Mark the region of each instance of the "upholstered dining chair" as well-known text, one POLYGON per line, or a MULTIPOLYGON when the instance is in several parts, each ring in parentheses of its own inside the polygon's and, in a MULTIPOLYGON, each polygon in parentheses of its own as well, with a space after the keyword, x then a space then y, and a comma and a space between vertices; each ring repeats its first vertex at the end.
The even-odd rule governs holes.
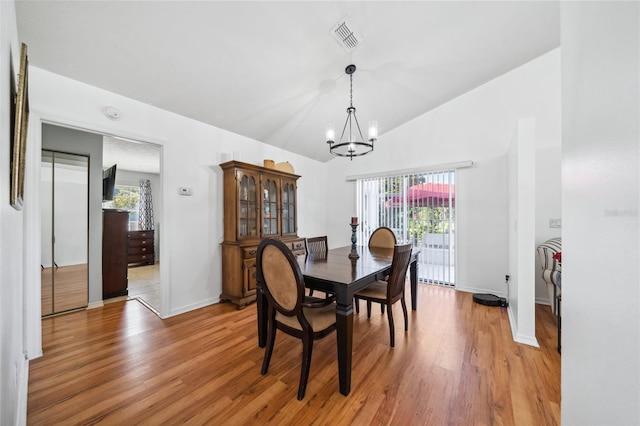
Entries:
POLYGON ((368 246, 370 247, 393 248, 397 242, 396 237, 394 233, 390 228, 386 227, 379 227, 373 231, 369 239, 368 246))
MULTIPOLYGON (((311 237, 305 239, 305 247, 307 255, 311 254, 316 256, 321 255, 327 255, 328 249, 327 236, 320 236, 318 237, 311 237)), ((309 296, 313 296, 314 289, 310 289, 309 296)))
MULTIPOLYGON (((373 231, 369 238, 368 245, 371 249, 373 247, 384 248, 388 248, 393 249, 397 242, 396 237, 394 233, 390 228, 386 227, 379 227, 373 231)), ((354 299, 356 313, 359 313, 359 300, 356 296, 354 299)), ((385 305, 381 305, 381 313, 384 314, 385 310, 385 305)), ((387 279, 388 275, 384 276, 379 276, 378 279, 387 279)))
POLYGON ((276 333, 278 329, 285 333, 302 340, 303 348, 303 353, 300 378, 297 399, 302 400, 305 394, 309 373, 313 346, 313 341, 322 338, 336 329, 336 303, 306 303, 304 279, 299 266, 292 252, 283 242, 273 239, 265 239, 259 245, 256 257, 256 277, 262 285, 262 290, 267 298, 267 339, 261 374, 265 375, 268 370, 274 346, 276 333))
POLYGON ((356 299, 362 299, 367 301, 367 317, 370 319, 372 302, 379 303, 386 308, 390 332, 390 346, 394 347, 395 342, 394 335, 394 323, 393 318, 392 305, 398 301, 401 302, 404 318, 405 331, 408 331, 408 318, 405 297, 405 284, 406 276, 412 252, 412 243, 402 245, 395 245, 390 275, 387 280, 380 280, 359 291, 355 294, 356 299))

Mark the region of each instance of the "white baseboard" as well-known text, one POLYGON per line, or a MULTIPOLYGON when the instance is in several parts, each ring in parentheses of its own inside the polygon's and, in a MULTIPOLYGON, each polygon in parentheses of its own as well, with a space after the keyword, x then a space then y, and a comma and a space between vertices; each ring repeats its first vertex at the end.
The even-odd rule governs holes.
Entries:
POLYGON ((456 285, 455 288, 456 290, 471 293, 492 294, 497 296, 506 298, 507 297, 506 292, 497 292, 494 290, 490 290, 472 287, 468 287, 460 286, 456 285))
POLYGON ((510 325, 512 333, 512 337, 515 342, 520 343, 539 348, 539 344, 535 336, 523 335, 519 333, 515 324, 517 324, 513 315, 513 312, 510 304, 507 309, 510 325))
POLYGON ((197 303, 170 310, 169 315, 165 317, 161 316, 163 319, 178 315, 184 313, 197 309, 214 304, 219 303, 220 301, 219 297, 205 300, 197 303))
POLYGON ((550 300, 547 298, 542 298, 538 297, 535 299, 535 303, 538 304, 551 306, 550 300))
POLYGON ((92 302, 90 302, 87 306, 86 310, 92 309, 99 308, 104 306, 104 303, 101 299, 100 301, 92 302))
POLYGON ((514 341, 518 343, 526 344, 527 345, 538 348, 540 347, 538 342, 536 338, 535 337, 519 335, 516 335, 516 337, 514 337, 514 341))
POLYGON ((25 357, 23 362, 19 364, 17 375, 17 385, 18 397, 17 402, 16 425, 26 425, 28 390, 29 362, 29 360, 25 357))

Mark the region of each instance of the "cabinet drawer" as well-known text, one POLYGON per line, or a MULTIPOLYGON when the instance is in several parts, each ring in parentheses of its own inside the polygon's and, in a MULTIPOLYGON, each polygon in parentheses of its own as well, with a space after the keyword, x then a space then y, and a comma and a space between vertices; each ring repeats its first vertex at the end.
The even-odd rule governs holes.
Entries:
POLYGON ((244 259, 248 259, 255 258, 257 254, 258 247, 256 246, 254 247, 248 247, 243 249, 243 257, 244 259))
POLYGON ((154 235, 153 231, 139 231, 135 232, 129 232, 128 234, 128 238, 131 239, 153 239, 154 235))
POLYGON ((128 246, 131 247, 139 247, 143 246, 152 247, 154 242, 152 239, 130 239, 128 242, 128 246))
POLYGON ((305 245, 304 240, 296 240, 291 243, 291 248, 293 252, 300 251, 301 249, 304 253, 305 249, 305 245))
POLYGON ((154 254, 154 250, 153 246, 133 246, 128 248, 128 255, 141 254, 154 254))
POLYGON ((132 255, 128 255, 127 259, 128 263, 147 262, 153 261, 154 259, 154 255, 152 254, 134 254, 132 255))

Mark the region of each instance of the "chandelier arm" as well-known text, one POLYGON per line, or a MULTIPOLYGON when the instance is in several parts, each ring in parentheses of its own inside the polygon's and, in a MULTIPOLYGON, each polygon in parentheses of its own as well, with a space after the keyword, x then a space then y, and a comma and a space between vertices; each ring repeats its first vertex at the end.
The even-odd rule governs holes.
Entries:
POLYGON ((354 107, 353 117, 355 120, 356 125, 360 138, 361 141, 366 143, 360 128, 359 123, 357 117, 355 113, 355 109, 354 107))
POLYGON ((344 136, 347 126, 350 121, 350 114, 348 114, 347 118, 344 125, 343 130, 341 134, 340 139, 338 139, 339 143, 343 143, 344 136))

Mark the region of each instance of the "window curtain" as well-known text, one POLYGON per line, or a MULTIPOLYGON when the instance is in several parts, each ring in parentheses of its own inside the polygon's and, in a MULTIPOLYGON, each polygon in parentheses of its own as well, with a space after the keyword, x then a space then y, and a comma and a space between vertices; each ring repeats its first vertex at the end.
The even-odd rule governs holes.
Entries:
POLYGON ((139 196, 139 205, 138 230, 154 230, 154 222, 153 207, 151 185, 150 180, 141 179, 139 182, 140 183, 139 196))

